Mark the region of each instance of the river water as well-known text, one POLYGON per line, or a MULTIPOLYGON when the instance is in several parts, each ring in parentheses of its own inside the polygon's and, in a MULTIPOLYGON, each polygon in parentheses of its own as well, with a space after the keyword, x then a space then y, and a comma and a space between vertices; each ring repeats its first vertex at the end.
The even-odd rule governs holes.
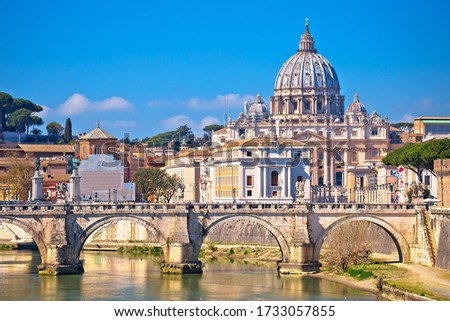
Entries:
POLYGON ((335 282, 307 276, 278 276, 275 265, 259 263, 231 261, 224 259, 206 262, 203 275, 161 275, 157 259, 151 256, 136 256, 111 252, 84 251, 81 256, 84 261, 85 273, 81 275, 41 276, 37 275, 37 266, 40 262, 39 252, 31 250, 15 250, 13 251, 0 251, 0 301, 40 301, 49 300, 53 301, 72 300, 78 301, 95 300, 127 300, 131 301, 152 300, 176 301, 197 300, 215 300, 219 301, 238 300, 263 300, 267 301, 302 300, 377 300, 373 294, 358 290, 335 282))

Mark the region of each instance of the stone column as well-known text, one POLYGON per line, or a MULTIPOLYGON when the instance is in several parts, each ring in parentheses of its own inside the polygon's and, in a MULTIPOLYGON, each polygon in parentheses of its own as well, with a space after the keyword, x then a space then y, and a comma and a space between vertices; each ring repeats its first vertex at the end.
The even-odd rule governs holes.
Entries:
POLYGON ((334 172, 335 162, 333 150, 331 150, 330 157, 330 183, 333 187, 335 184, 335 170, 334 172))
POLYGON ((312 151, 312 160, 311 164, 312 164, 311 168, 312 180, 311 184, 316 186, 318 185, 319 173, 318 157, 318 153, 317 148, 313 148, 312 151))
POLYGON ((262 195, 264 198, 267 197, 267 168, 265 167, 263 167, 263 186, 262 195))
POLYGON ((328 149, 325 145, 324 152, 323 162, 324 176, 324 185, 328 185, 329 181, 329 175, 328 160, 329 154, 328 149))
POLYGON ((259 167, 259 192, 258 196, 261 198, 265 196, 263 194, 264 187, 264 183, 265 183, 263 179, 264 171, 263 167, 259 167))
MULTIPOLYGON (((238 188, 239 193, 239 197, 241 201, 245 199, 245 189, 246 179, 244 175, 244 170, 243 166, 239 166, 238 169, 238 173, 237 180, 236 184, 232 184, 237 188, 238 188)), ((234 180, 234 177, 232 177, 232 180, 234 180)), ((234 175, 234 170, 233 173, 234 175)))
POLYGON ((348 202, 350 203, 355 202, 355 174, 350 172, 348 174, 348 184, 346 185, 348 189, 348 202))
POLYGON ((347 182, 348 168, 348 155, 349 151, 348 149, 344 149, 344 165, 343 182, 343 186, 347 186, 347 182))
POLYGON ((70 177, 69 181, 70 183, 70 190, 69 201, 72 203, 76 203, 80 202, 81 198, 81 192, 80 185, 81 175, 80 177, 77 169, 75 169, 70 177))
POLYGON ((294 194, 293 196, 292 189, 291 176, 292 174, 291 167, 288 167, 287 170, 287 197, 292 197, 290 198, 294 199, 294 194))
POLYGON ((37 170, 32 178, 32 198, 30 198, 34 201, 38 200, 42 200, 42 192, 43 178, 40 174, 38 170, 37 170))

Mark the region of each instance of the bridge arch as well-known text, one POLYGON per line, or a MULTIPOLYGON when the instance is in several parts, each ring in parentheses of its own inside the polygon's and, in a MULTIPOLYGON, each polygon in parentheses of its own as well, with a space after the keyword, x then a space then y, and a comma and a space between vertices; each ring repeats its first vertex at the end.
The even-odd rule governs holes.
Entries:
POLYGON ((78 258, 85 243, 90 236, 101 227, 108 225, 112 223, 116 223, 120 221, 130 221, 138 224, 142 226, 146 229, 150 231, 154 231, 158 238, 160 244, 162 248, 164 257, 169 253, 168 248, 169 250, 168 241, 164 236, 164 235, 155 225, 144 219, 136 216, 128 215, 122 216, 113 216, 101 218, 85 228, 83 230, 79 237, 79 241, 75 247, 74 253, 78 258))
POLYGON ((46 262, 47 254, 47 249, 44 241, 42 237, 41 238, 41 234, 36 231, 29 225, 23 222, 22 220, 14 218, 8 217, 0 217, 0 223, 4 223, 16 226, 20 228, 30 235, 33 240, 36 244, 38 248, 41 258, 41 262, 46 262))
POLYGON ((227 215, 220 218, 214 221, 204 229, 202 235, 196 241, 194 245, 194 254, 197 258, 204 240, 208 235, 210 233, 220 227, 222 224, 237 221, 241 221, 252 222, 262 227, 272 234, 279 246, 281 251, 282 257, 282 262, 289 262, 290 256, 290 252, 289 245, 286 239, 282 233, 274 226, 270 223, 263 219, 257 216, 253 215, 247 215, 238 214, 234 215, 227 215))
POLYGON ((319 258, 321 249, 325 238, 334 230, 339 226, 343 224, 352 222, 361 221, 367 221, 375 224, 383 229, 390 236, 394 243, 398 252, 400 262, 408 263, 410 260, 410 249, 409 245, 406 240, 400 232, 389 223, 382 219, 376 216, 372 215, 368 215, 358 216, 349 215, 339 219, 335 221, 331 224, 324 230, 322 232, 314 243, 313 258, 315 262, 319 262, 319 258))

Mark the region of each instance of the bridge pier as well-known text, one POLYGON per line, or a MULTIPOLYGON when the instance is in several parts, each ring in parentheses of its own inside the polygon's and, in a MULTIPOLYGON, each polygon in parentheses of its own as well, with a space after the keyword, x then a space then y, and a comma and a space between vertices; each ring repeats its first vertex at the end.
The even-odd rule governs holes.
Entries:
POLYGON ((187 274, 202 273, 202 264, 194 254, 194 244, 190 243, 173 243, 169 245, 168 253, 165 255, 166 261, 161 263, 161 272, 165 274, 187 274))
POLYGON ((80 274, 84 272, 83 263, 77 259, 74 261, 69 259, 68 252, 67 253, 68 248, 67 245, 51 245, 46 248, 46 255, 42 256, 44 263, 38 266, 38 274, 43 275, 52 275, 75 274, 80 274))
POLYGON ((303 244, 297 244, 289 246, 290 251, 289 262, 279 262, 277 268, 279 274, 304 274, 317 273, 319 272, 320 264, 319 262, 314 262, 313 257, 314 244, 305 243, 303 244))

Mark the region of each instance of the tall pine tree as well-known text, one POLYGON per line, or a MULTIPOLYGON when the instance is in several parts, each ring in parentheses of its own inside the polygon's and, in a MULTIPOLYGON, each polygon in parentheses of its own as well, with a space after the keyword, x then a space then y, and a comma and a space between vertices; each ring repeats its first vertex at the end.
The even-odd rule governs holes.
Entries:
POLYGON ((68 142, 72 141, 72 126, 70 118, 67 118, 66 121, 64 129, 64 133, 63 138, 65 143, 70 143, 68 142))

